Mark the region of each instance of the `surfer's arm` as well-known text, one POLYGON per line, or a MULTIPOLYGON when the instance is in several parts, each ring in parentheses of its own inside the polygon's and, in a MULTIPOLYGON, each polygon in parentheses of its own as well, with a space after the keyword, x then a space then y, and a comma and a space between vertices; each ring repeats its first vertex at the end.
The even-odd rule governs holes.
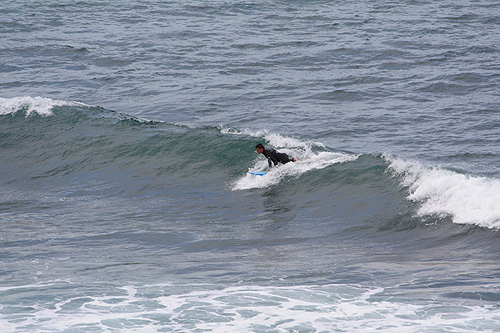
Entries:
POLYGON ((273 156, 273 151, 265 150, 263 152, 264 156, 268 159, 269 168, 272 168, 273 164, 277 165, 277 161, 275 156, 273 156))
POLYGON ((268 158, 269 167, 272 168, 273 164, 276 165, 278 165, 279 161, 278 160, 274 154, 272 152, 268 158))

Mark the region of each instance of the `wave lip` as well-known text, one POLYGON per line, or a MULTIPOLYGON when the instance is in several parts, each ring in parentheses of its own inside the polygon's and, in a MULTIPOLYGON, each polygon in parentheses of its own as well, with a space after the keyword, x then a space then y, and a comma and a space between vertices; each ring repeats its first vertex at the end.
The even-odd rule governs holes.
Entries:
POLYGON ((428 167, 414 161, 406 161, 385 155, 386 160, 390 163, 389 170, 395 174, 403 177, 401 184, 409 189, 408 199, 421 204, 417 213, 421 216, 429 215, 446 216, 451 216, 454 223, 473 225, 491 229, 500 229, 500 180, 491 178, 467 175, 437 167, 428 167))
POLYGON ((241 130, 228 127, 219 126, 219 130, 222 134, 237 135, 243 135, 252 137, 257 138, 261 138, 269 143, 272 147, 287 148, 299 148, 308 152, 313 146, 321 148, 326 147, 322 143, 313 141, 303 140, 298 139, 284 136, 279 134, 270 132, 267 130, 263 130, 253 131, 249 129, 243 129, 241 130))
POLYGON ((54 100, 54 99, 36 96, 37 97, 26 96, 21 97, 7 98, 0 98, 0 115, 14 114, 20 111, 24 111, 26 113, 26 117, 30 116, 33 112, 41 116, 51 116, 53 107, 64 106, 89 106, 81 102, 70 101, 54 100))

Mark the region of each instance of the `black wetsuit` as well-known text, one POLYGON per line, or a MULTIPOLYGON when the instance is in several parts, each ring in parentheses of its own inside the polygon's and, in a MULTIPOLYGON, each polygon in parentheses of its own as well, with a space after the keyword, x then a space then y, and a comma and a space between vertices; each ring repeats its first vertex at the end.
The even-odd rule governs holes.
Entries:
POLYGON ((263 153, 266 157, 268 160, 269 165, 270 169, 273 165, 271 164, 278 165, 276 164, 281 163, 285 164, 292 161, 287 154, 283 153, 280 153, 273 149, 264 149, 263 153))

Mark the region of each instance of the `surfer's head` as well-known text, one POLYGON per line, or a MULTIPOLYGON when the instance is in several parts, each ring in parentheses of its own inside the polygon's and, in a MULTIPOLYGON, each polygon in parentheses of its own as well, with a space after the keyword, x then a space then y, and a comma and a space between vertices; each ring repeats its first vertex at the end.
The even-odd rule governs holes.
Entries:
POLYGON ((264 147, 260 142, 258 145, 257 143, 256 150, 259 154, 262 154, 265 148, 264 147))

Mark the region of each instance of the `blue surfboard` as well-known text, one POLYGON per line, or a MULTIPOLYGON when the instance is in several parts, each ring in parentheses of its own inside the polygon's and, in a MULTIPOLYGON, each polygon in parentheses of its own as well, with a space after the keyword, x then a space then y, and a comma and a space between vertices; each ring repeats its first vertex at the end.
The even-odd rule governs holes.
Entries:
POLYGON ((258 171, 256 172, 249 172, 249 174, 260 176, 266 175, 268 173, 264 171, 258 171))

